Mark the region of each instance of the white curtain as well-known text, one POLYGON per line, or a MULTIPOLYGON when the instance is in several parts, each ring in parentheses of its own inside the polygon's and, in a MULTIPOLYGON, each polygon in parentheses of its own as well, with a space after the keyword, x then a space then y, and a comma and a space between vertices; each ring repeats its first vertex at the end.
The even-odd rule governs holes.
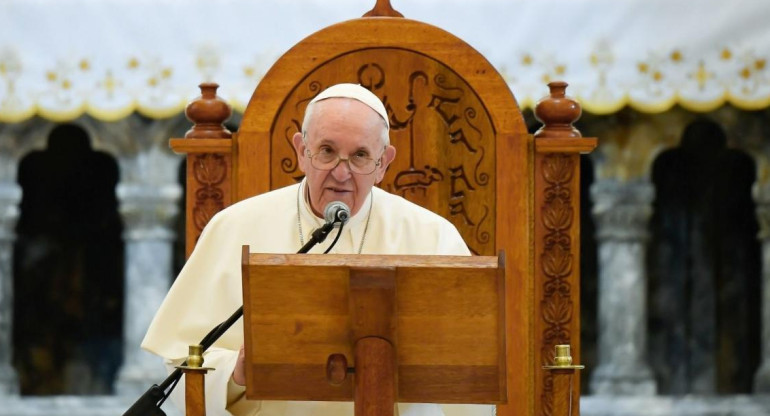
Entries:
MULTIPOLYGON (((375 0, 0 0, 0 122, 18 122, 37 115, 59 122, 87 114, 104 121, 118 120, 135 111, 157 119, 181 113, 187 101, 198 94, 197 83, 210 80, 221 84, 220 94, 242 112, 262 74, 285 51, 306 36, 326 26, 362 15, 374 5, 375 0)), ((391 0, 393 7, 409 18, 430 23, 452 32, 483 53, 505 77, 521 106, 530 106, 547 93, 546 82, 560 78, 570 83, 569 94, 579 99, 587 112, 609 114, 628 104, 644 112, 661 112, 678 103, 694 111, 709 111, 727 103, 749 110, 770 107, 770 22, 770 1, 759 0, 391 0)))

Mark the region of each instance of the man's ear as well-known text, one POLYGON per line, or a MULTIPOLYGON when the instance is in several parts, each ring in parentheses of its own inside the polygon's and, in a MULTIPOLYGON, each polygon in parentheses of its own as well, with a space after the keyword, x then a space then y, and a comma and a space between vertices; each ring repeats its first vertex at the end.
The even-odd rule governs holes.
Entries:
POLYGON ((306 152, 307 147, 305 141, 303 140, 303 136, 301 132, 296 132, 292 139, 297 158, 298 163, 299 167, 302 172, 306 172, 305 168, 306 152))
POLYGON ((377 177, 376 178, 375 183, 380 183, 384 177, 388 166, 394 159, 396 155, 396 149, 393 145, 388 145, 385 150, 382 157, 382 162, 380 166, 376 172, 377 177))

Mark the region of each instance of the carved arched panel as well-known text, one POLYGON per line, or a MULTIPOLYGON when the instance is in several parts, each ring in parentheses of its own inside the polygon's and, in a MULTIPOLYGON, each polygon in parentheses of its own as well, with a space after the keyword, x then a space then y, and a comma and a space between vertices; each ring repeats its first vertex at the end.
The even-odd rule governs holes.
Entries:
POLYGON ((327 86, 342 82, 359 83, 374 92, 385 103, 391 122, 391 143, 397 147, 397 156, 380 185, 383 189, 402 196, 449 219, 460 231, 469 247, 475 254, 494 255, 495 181, 495 133, 492 120, 477 95, 465 81, 444 64, 422 54, 398 48, 378 48, 354 51, 337 57, 317 67, 296 85, 283 103, 271 128, 271 189, 294 183, 302 177, 291 142, 292 135, 300 130, 306 104, 327 86))

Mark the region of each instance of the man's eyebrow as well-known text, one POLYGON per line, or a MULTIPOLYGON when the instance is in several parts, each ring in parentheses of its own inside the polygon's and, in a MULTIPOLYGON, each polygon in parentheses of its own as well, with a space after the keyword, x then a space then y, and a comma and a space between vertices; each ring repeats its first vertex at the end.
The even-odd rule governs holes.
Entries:
MULTIPOLYGON (((334 148, 338 148, 338 143, 335 141, 331 139, 327 138, 324 138, 319 140, 320 141, 316 144, 319 146, 324 145, 329 145, 334 148)), ((365 146, 359 146, 359 147, 355 149, 352 153, 360 152, 364 152, 368 154, 372 154, 372 150, 365 146)))

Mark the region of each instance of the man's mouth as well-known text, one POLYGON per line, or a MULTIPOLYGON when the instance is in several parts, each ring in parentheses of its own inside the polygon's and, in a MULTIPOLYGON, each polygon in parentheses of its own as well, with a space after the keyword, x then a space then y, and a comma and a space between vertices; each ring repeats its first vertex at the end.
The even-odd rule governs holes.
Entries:
POLYGON ((328 187, 327 190, 337 193, 351 192, 350 190, 342 188, 330 187, 328 187))

